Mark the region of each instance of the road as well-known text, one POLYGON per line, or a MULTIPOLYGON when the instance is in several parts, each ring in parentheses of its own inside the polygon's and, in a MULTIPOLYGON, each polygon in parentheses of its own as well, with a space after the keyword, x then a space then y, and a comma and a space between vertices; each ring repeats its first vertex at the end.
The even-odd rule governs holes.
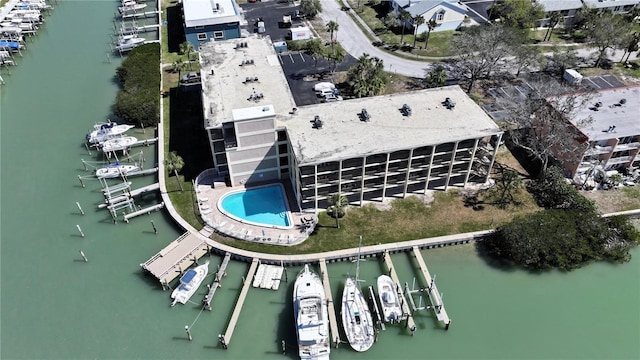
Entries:
POLYGON ((402 58, 387 53, 372 45, 371 41, 362 31, 345 11, 342 11, 336 0, 322 2, 323 11, 319 15, 325 22, 334 21, 339 24, 339 28, 336 34, 334 35, 346 51, 354 57, 358 58, 365 53, 383 60, 385 70, 390 72, 412 77, 424 78, 427 71, 432 68, 432 64, 427 62, 415 61, 402 58))

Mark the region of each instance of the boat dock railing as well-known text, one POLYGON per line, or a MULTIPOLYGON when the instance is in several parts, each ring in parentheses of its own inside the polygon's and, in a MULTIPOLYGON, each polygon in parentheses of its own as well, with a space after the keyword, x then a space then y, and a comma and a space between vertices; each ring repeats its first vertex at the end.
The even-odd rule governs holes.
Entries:
POLYGON ((226 276, 226 268, 229 263, 231 258, 231 254, 227 253, 224 258, 215 275, 212 284, 209 285, 209 290, 203 301, 203 304, 206 309, 210 311, 212 310, 211 303, 215 294, 216 290, 221 286, 222 277, 226 276))
POLYGON ((427 285, 426 291, 427 290, 431 305, 428 307, 433 310, 437 319, 445 325, 445 329, 448 331, 451 321, 446 311, 443 303, 441 294, 439 292, 435 283, 435 278, 432 277, 426 265, 418 247, 413 247, 413 251, 427 285))
POLYGON ((255 258, 252 261, 252 262, 246 277, 238 299, 235 306, 230 320, 226 330, 224 334, 219 335, 218 339, 224 348, 227 349, 230 342, 236 325, 245 300, 252 281, 253 276, 254 276, 259 263, 259 259, 255 258))
POLYGON ((340 339, 337 320, 331 289, 329 280, 328 271, 325 259, 320 259, 319 262, 324 289, 326 297, 327 306, 328 312, 331 337, 335 347, 337 348, 341 341, 340 339))

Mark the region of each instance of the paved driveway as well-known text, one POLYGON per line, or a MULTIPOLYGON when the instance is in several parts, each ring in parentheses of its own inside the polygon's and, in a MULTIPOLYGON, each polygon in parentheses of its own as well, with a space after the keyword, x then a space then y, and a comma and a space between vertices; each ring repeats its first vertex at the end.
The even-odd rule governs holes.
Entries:
MULTIPOLYGON (((259 18, 262 18, 265 24, 265 35, 269 35, 273 42, 284 41, 289 33, 289 28, 279 27, 284 15, 290 14, 300 8, 287 1, 263 1, 261 2, 242 4, 241 7, 245 12, 245 18, 248 22, 247 29, 248 33, 257 33, 257 22, 259 18)), ((304 25, 303 20, 292 18, 292 27, 304 25)))

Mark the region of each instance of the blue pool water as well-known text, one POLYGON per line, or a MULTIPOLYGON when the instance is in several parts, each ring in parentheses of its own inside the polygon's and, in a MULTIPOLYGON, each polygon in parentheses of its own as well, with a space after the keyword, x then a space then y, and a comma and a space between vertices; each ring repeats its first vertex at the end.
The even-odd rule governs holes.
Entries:
POLYGON ((260 225, 283 227, 289 228, 291 225, 288 214, 288 209, 285 202, 285 198, 282 186, 278 184, 255 188, 229 194, 222 198, 220 205, 220 210, 231 216, 243 221, 260 225))

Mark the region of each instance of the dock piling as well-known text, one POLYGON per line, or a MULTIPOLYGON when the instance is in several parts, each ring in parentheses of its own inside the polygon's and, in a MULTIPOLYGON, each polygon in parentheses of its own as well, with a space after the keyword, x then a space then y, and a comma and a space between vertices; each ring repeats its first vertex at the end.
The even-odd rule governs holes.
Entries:
POLYGON ((76 204, 81 214, 81 215, 85 215, 85 214, 79 203, 80 202, 76 202, 76 204))
POLYGON ((187 334, 189 342, 190 341, 192 341, 192 336, 190 332, 190 329, 188 325, 185 325, 186 334, 187 334))
POLYGON ((79 252, 81 256, 84 261, 84 262, 88 262, 88 260, 83 251, 81 249, 79 252))
POLYGON ((85 188, 85 185, 83 181, 81 176, 79 175, 78 174, 78 178, 82 187, 85 188))
POLYGON ((81 225, 76 225, 77 228, 81 236, 81 237, 85 237, 85 235, 82 230, 80 226, 81 225))
POLYGON ((156 226, 153 220, 150 220, 151 224, 153 228, 154 234, 156 234, 157 236, 158 232, 156 226))

